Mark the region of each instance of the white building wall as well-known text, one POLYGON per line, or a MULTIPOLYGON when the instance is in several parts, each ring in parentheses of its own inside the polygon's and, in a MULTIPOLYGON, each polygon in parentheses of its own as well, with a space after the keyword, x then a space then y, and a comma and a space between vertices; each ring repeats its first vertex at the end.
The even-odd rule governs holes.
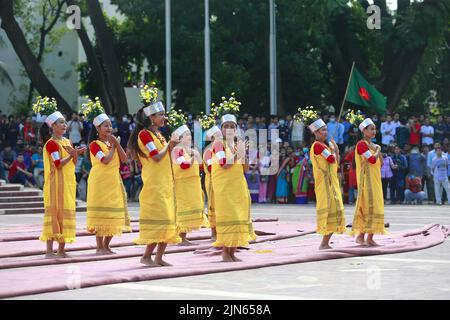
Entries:
MULTIPOLYGON (((77 34, 76 30, 67 30, 66 23, 60 23, 56 28, 66 28, 66 32, 52 53, 44 55, 42 66, 44 70, 51 68, 53 74, 47 74, 50 80, 56 88, 71 106, 73 110, 78 110, 84 99, 79 96, 79 75, 76 69, 78 64, 82 62, 86 62, 86 57, 82 46, 77 34)), ((14 82, 15 88, 11 88, 6 82, 0 82, 0 111, 4 114, 10 114, 14 112, 11 102, 13 95, 15 95, 22 100, 26 99, 27 93, 18 91, 22 84, 29 84, 29 78, 21 76, 20 71, 24 69, 3 29, 0 29, 0 35, 6 44, 6 47, 0 47, 0 61, 4 62, 4 66, 14 82)), ((115 16, 122 21, 125 17, 118 13, 116 6, 110 4, 110 0, 101 1, 105 12, 108 16, 115 16)), ((95 37, 93 28, 88 17, 82 20, 92 41, 95 37)), ((128 100, 134 105, 134 96, 127 93, 128 100)))

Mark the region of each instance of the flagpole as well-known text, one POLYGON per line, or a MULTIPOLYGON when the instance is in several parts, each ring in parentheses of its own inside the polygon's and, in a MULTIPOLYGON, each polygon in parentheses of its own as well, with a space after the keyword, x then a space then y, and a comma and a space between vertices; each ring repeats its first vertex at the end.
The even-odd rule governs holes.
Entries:
POLYGON ((355 65, 355 61, 353 61, 350 73, 348 80, 346 89, 339 114, 337 121, 337 124, 333 134, 332 137, 335 135, 339 126, 339 122, 342 115, 343 110, 345 103, 346 97, 348 93, 349 86, 354 68, 355 65))
POLYGON ((355 61, 353 61, 350 73, 348 80, 348 81, 345 93, 341 106, 341 107, 337 122, 338 121, 339 122, 342 115, 343 109, 344 107, 347 94, 348 94, 349 86, 351 79, 355 64, 355 61))
POLYGON ((172 99, 172 71, 171 69, 172 65, 171 42, 171 0, 165 0, 165 42, 166 48, 165 52, 166 62, 166 109, 168 113, 171 109, 172 99))
POLYGON ((210 27, 209 22, 210 16, 209 11, 209 0, 205 0, 205 18, 204 39, 205 61, 205 111, 208 116, 211 110, 211 59, 210 36, 210 27))
POLYGON ((277 80, 276 76, 277 72, 276 57, 276 7, 275 0, 269 0, 269 19, 270 23, 269 44, 269 64, 270 86, 270 115, 277 115, 278 111, 277 100, 277 80))

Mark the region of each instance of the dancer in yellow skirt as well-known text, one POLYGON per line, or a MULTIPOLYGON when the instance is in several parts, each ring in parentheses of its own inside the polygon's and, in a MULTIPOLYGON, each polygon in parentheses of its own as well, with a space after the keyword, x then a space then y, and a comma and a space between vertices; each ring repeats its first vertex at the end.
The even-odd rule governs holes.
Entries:
POLYGON ((176 217, 173 178, 170 155, 170 151, 179 140, 172 138, 168 144, 158 129, 165 124, 165 110, 162 102, 155 102, 158 93, 156 88, 144 88, 141 92, 141 96, 145 103, 149 105, 140 109, 137 114, 137 124, 131 136, 128 145, 131 153, 137 155, 142 165, 142 172, 143 186, 139 197, 140 207, 140 229, 139 238, 134 241, 138 244, 148 245, 146 250, 140 262, 150 267, 169 266, 171 265, 162 259, 168 244, 175 244, 181 241, 178 232, 176 217), (154 261, 150 258, 157 245, 158 249, 154 261), (148 94, 152 97, 148 100, 144 97, 148 94))
MULTIPOLYGON (((248 165, 245 160, 248 145, 241 141, 235 142, 237 130, 237 120, 235 115, 231 114, 224 114, 221 118, 223 140, 215 140, 213 146, 213 160, 211 176, 214 193, 216 219, 217 239, 212 245, 216 247, 222 247, 222 257, 224 262, 236 262, 241 260, 235 256, 236 248, 249 246, 249 242, 256 239, 256 235, 253 230, 252 221, 250 213, 251 203, 250 195, 244 173, 248 169, 248 165)), ((238 110, 225 108, 231 104, 235 105, 234 96, 228 101, 223 102, 224 110, 236 111, 238 110)))
POLYGON ((74 148, 70 141, 63 137, 67 129, 67 124, 63 115, 57 111, 57 105, 55 99, 43 98, 39 97, 33 108, 34 112, 47 116, 44 123, 40 129, 40 138, 44 144, 44 205, 45 209, 43 230, 39 240, 47 242, 46 258, 51 258, 55 257, 53 250, 53 242, 57 241, 59 245, 56 257, 65 258, 70 256, 65 253, 65 244, 74 242, 76 237, 76 220, 75 216, 76 208, 76 190, 75 167, 78 155, 84 153, 87 148, 74 148))
MULTIPOLYGON (((192 139, 190 129, 184 124, 176 129, 172 135, 181 142, 172 150, 172 164, 174 177, 177 221, 181 239, 180 245, 192 245, 192 243, 186 239, 187 233, 199 229, 203 226, 209 226, 208 222, 204 213, 204 202, 201 185, 200 170, 200 165, 202 160, 197 150, 192 149, 191 145, 192 139)), ((173 115, 177 111, 172 111, 169 115, 169 124, 174 125, 171 121, 173 115)))
POLYGON ((211 238, 214 242, 216 239, 216 234, 217 236, 216 227, 215 205, 214 198, 214 194, 212 186, 211 172, 212 166, 212 143, 208 145, 205 149, 203 156, 203 165, 205 177, 204 181, 207 201, 207 213, 208 219, 211 229, 211 238))
POLYGON ((203 116, 200 120, 202 125, 203 129, 207 129, 206 134, 206 141, 212 141, 205 149, 203 155, 203 165, 205 177, 204 181, 207 201, 207 214, 209 222, 211 229, 211 239, 215 242, 217 237, 216 226, 215 205, 213 188, 212 187, 211 171, 212 167, 212 146, 215 140, 222 138, 221 131, 216 125, 215 114, 212 114, 203 116))
POLYGON ((356 242, 368 246, 377 246, 377 244, 373 239, 374 234, 387 234, 384 225, 384 206, 381 176, 381 168, 383 160, 380 146, 373 143, 372 140, 376 134, 376 126, 370 118, 366 118, 358 127, 363 134, 363 139, 357 142, 355 155, 356 169, 358 188, 358 193, 354 217, 352 227, 352 234, 357 234, 356 242), (365 240, 365 234, 367 234, 367 238, 365 240))
POLYGON ((120 140, 116 138, 112 135, 112 124, 109 118, 104 112, 99 100, 97 98, 95 102, 91 101, 83 105, 82 110, 88 120, 92 121, 94 126, 91 130, 89 141, 90 157, 92 165, 88 180, 87 197, 87 230, 92 233, 96 233, 97 250, 97 254, 110 254, 114 253, 110 248, 110 242, 114 236, 120 236, 123 231, 131 231, 130 224, 130 219, 127 206, 127 198, 119 170, 121 163, 126 162, 127 156, 120 144, 120 140))
POLYGON ((315 141, 311 147, 310 156, 313 168, 313 173, 315 184, 317 219, 317 232, 323 236, 319 249, 331 249, 329 243, 333 233, 342 233, 346 231, 344 209, 339 181, 337 173, 339 160, 339 150, 333 139, 331 141, 332 148, 326 144, 328 133, 326 124, 322 119, 318 119, 317 113, 306 110, 300 110, 300 116, 303 122, 308 123, 312 122, 308 127, 313 133, 315 137, 315 141))

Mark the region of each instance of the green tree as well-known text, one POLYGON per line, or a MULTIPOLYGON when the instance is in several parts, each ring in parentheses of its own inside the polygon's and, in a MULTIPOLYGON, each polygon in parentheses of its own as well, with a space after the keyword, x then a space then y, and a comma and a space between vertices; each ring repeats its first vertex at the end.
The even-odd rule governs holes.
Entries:
POLYGON ((17 22, 15 16, 15 10, 13 0, 0 0, 0 10, 1 26, 5 31, 16 53, 25 69, 27 74, 36 90, 42 95, 54 97, 56 99, 61 110, 67 113, 71 113, 72 112, 71 108, 67 102, 52 84, 42 69, 36 57, 33 53, 21 28, 17 22))
MULTIPOLYGON (((277 0, 277 65, 278 101, 280 113, 293 113, 299 106, 314 105, 323 107, 332 104, 338 109, 342 101, 352 62, 356 61, 357 68, 387 97, 390 110, 402 109, 406 100, 411 105, 422 99, 416 94, 424 88, 425 93, 436 88, 438 101, 444 101, 446 96, 445 89, 440 89, 448 74, 442 73, 438 66, 446 66, 448 23, 450 15, 450 0, 425 0, 421 2, 399 1, 397 12, 389 12, 385 0, 374 1, 382 10, 381 30, 371 30, 366 26, 368 1, 326 0, 307 0, 301 1, 277 0), (429 69, 436 71, 431 76, 429 69)), ((213 101, 236 90, 246 111, 267 114, 269 109, 269 12, 268 1, 211 0, 212 88, 213 101)), ((160 83, 165 83, 164 0, 112 0, 127 19, 114 27, 117 40, 114 44, 118 54, 122 70, 130 82, 137 78, 130 68, 130 63, 137 64, 139 72, 145 58, 150 62, 148 79, 158 79, 160 83)), ((172 56, 173 85, 176 105, 191 111, 203 111, 204 91, 203 30, 204 13, 203 1, 193 0, 172 1, 172 56)))
POLYGON ((100 54, 104 67, 106 83, 108 90, 110 100, 114 111, 123 114, 128 112, 127 100, 125 94, 123 77, 121 73, 120 67, 114 47, 113 48, 114 35, 108 26, 100 4, 98 0, 87 0, 87 11, 95 31, 96 39, 100 54))
MULTIPOLYGON (((7 83, 12 87, 14 87, 14 84, 9 74, 6 70, 4 66, 4 62, 0 61, 0 81, 3 85, 5 82, 7 83)), ((0 39, 0 47, 5 47, 6 45, 6 44, 2 38, 1 36, 0 39)))
POLYGON ((442 45, 445 40, 445 34, 450 16, 450 0, 437 1, 431 0, 425 0, 421 2, 398 1, 398 10, 394 13, 388 10, 385 0, 375 0, 374 4, 378 5, 382 11, 381 30, 370 30, 365 25, 367 17, 364 13, 369 4, 365 0, 353 1, 350 7, 345 0, 336 0, 319 1, 309 0, 308 2, 317 21, 316 27, 325 35, 323 47, 330 62, 337 78, 344 88, 346 83, 352 61, 356 61, 357 68, 370 76, 380 90, 388 99, 388 108, 391 112, 397 108, 420 64, 429 55, 433 55, 442 45))

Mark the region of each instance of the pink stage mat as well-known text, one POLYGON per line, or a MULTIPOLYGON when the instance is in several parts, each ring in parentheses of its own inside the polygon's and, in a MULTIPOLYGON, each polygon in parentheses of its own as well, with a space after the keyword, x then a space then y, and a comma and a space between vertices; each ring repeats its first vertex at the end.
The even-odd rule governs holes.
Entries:
MULTIPOLYGON (((19 241, 34 240, 38 240, 42 230, 42 224, 29 224, 25 225, 8 227, 4 227, 0 228, 0 242, 19 241)), ((76 233, 77 237, 89 236, 93 235, 91 233, 87 232, 85 224, 78 224, 76 233)), ((139 232, 139 219, 130 219, 131 224, 132 232, 139 232)), ((256 219, 253 219, 253 222, 274 222, 278 221, 278 218, 260 218, 256 219)))
MULTIPOLYGON (((77 251, 92 250, 96 250, 96 245, 94 236, 79 238, 75 244, 67 244, 66 251, 71 252, 72 258, 60 259, 46 259, 42 256, 45 254, 45 243, 36 240, 7 242, 1 244, 0 263, 0 269, 36 266, 42 265, 61 264, 99 260, 117 259, 129 257, 136 257, 142 255, 142 246, 135 245, 133 241, 139 234, 125 234, 120 237, 113 238, 111 245, 117 253, 113 255, 103 255, 99 256, 93 253, 80 253, 77 251)), ((280 222, 254 222, 255 231, 259 236, 257 241, 272 241, 310 234, 315 232, 315 224, 311 222, 296 223, 280 222)), ((196 244, 192 246, 168 246, 167 253, 173 253, 191 251, 198 249, 211 247, 210 229, 202 229, 188 234, 188 239, 192 241, 196 244)))
MULTIPOLYGON (((287 223, 265 223, 265 232, 277 234, 259 237, 264 241, 251 244, 248 250, 241 249, 237 256, 244 262, 225 263, 221 261, 219 251, 210 247, 207 241, 200 241, 196 251, 172 253, 165 256, 165 260, 174 265, 170 267, 149 268, 139 264, 139 257, 89 261, 85 262, 10 269, 0 271, 0 298, 4 298, 103 285, 205 274, 275 266, 313 261, 371 255, 398 253, 424 249, 443 243, 449 234, 448 228, 438 224, 429 225, 413 230, 393 233, 387 236, 374 237, 381 246, 377 247, 365 247, 355 244, 354 239, 346 235, 338 235, 333 237, 332 249, 320 251, 318 247, 322 237, 311 237, 288 242, 280 241, 287 232, 288 225, 299 234, 295 229, 300 225, 306 225, 296 222, 287 223), (278 240, 268 238, 279 236, 278 240)), ((133 247, 126 250, 135 250, 133 247)))

